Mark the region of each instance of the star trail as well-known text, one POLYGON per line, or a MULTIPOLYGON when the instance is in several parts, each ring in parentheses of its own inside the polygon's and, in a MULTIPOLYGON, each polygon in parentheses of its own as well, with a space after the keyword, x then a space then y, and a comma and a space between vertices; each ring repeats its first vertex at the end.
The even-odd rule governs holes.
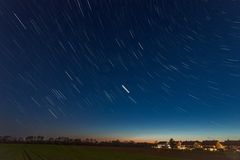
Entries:
POLYGON ((0 135, 12 135, 16 136, 37 135, 51 136, 62 135, 77 137, 82 136, 105 138, 140 139, 167 139, 171 137, 178 139, 205 139, 218 138, 222 139, 233 138, 239 138, 240 108, 240 0, 193 0, 189 1, 181 0, 74 0, 0 0, 0 135))

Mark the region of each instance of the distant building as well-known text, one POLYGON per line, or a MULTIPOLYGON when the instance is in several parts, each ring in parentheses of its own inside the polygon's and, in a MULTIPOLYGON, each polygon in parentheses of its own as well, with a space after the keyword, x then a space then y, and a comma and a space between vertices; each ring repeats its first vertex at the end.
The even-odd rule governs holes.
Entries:
POLYGON ((181 145, 183 145, 181 146, 186 148, 184 149, 191 150, 198 149, 202 149, 202 147, 201 142, 197 141, 183 141, 181 145))
POLYGON ((166 141, 161 141, 157 143, 154 148, 163 149, 171 149, 171 148, 168 142, 166 141))
POLYGON ((224 150, 224 145, 219 142, 220 141, 214 140, 212 141, 204 141, 203 140, 202 145, 205 151, 206 150, 211 151, 224 150))
POLYGON ((6 143, 12 142, 16 142, 18 140, 14 137, 8 136, 4 136, 1 138, 1 142, 8 142, 6 143))
POLYGON ((53 141, 54 143, 54 138, 50 137, 48 140, 48 142, 52 143, 53 141))
POLYGON ((24 139, 21 137, 19 137, 17 141, 20 142, 24 142, 24 139))
POLYGON ((236 141, 230 140, 228 140, 223 143, 225 147, 225 149, 229 150, 234 151, 240 152, 240 140, 236 141))
POLYGON ((44 141, 44 137, 42 136, 37 136, 36 139, 38 142, 43 142, 44 141))
POLYGON ((42 136, 27 136, 26 138, 25 136, 25 141, 29 143, 34 143, 39 142, 37 143, 42 142, 44 141, 44 137, 42 136))
POLYGON ((67 137, 59 137, 54 140, 57 142, 62 143, 66 143, 70 141, 71 140, 67 137))
POLYGON ((25 139, 26 142, 31 142, 31 144, 34 140, 34 136, 29 136, 25 137, 25 139))
POLYGON ((83 143, 82 142, 82 140, 80 139, 74 139, 74 143, 79 144, 83 143))
POLYGON ((175 147, 175 149, 181 150, 185 150, 186 149, 185 146, 183 146, 181 141, 176 141, 175 144, 176 149, 175 147))

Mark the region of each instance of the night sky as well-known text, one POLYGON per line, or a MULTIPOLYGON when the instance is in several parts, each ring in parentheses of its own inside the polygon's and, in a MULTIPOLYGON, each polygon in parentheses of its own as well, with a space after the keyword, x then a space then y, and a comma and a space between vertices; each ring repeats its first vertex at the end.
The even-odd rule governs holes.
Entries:
POLYGON ((240 0, 234 0, 71 0, 0 0, 0 135, 26 136, 31 135, 85 137, 156 140, 173 138, 178 139, 240 139, 240 0))

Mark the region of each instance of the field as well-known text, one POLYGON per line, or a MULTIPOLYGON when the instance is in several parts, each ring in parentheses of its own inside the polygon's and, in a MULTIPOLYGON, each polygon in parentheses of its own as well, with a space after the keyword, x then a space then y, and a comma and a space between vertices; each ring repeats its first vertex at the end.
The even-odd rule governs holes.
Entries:
POLYGON ((196 152, 169 151, 162 151, 150 149, 138 148, 132 148, 110 147, 93 147, 81 146, 53 145, 21 144, 0 144, 0 160, 239 160, 240 158, 239 154, 235 153, 218 153, 196 152))

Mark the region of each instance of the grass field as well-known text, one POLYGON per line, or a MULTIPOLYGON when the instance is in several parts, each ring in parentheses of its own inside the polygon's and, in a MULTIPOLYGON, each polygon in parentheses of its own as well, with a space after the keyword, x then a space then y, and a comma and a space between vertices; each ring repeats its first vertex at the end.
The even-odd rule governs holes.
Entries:
POLYGON ((238 154, 214 153, 199 153, 187 152, 165 151, 161 151, 149 149, 137 148, 131 148, 109 147, 97 147, 75 146, 53 145, 46 145, 16 144, 0 144, 0 160, 189 160, 234 160, 238 160, 240 159, 238 154))

